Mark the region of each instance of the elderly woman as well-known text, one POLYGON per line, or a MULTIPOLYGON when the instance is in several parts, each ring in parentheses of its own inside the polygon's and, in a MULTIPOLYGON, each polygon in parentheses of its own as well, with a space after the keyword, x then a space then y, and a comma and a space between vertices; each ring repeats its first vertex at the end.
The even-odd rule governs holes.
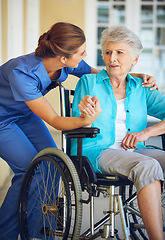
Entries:
MULTIPOLYGON (((163 174, 165 167, 165 152, 158 150, 144 147, 143 141, 152 136, 156 136, 165 132, 165 97, 157 90, 152 91, 148 88, 143 88, 141 79, 133 77, 129 74, 130 69, 137 63, 142 47, 141 41, 135 34, 125 27, 121 26, 115 26, 103 31, 101 43, 103 58, 107 69, 103 70, 97 74, 88 74, 83 76, 78 83, 76 88, 73 106, 73 116, 79 116, 80 112, 90 115, 94 115, 94 109, 96 98, 100 99, 100 104, 102 111, 98 118, 92 123, 92 127, 96 127, 100 128, 100 134, 94 139, 85 139, 83 143, 83 155, 87 156, 93 165, 94 169, 103 173, 116 174, 125 176, 133 182, 137 190, 139 208, 150 239, 163 240, 161 205, 161 184, 164 180, 163 174), (147 114, 155 117, 161 120, 160 122, 151 127, 147 127, 147 114)), ((76 147, 73 142, 72 149, 73 154, 76 147)))

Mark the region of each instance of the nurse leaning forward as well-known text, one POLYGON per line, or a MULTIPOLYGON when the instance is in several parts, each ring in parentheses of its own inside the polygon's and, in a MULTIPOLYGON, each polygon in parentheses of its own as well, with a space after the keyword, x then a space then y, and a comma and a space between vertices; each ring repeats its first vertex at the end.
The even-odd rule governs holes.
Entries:
MULTIPOLYGON (((100 106, 98 101, 95 108, 95 115, 90 118, 83 115, 79 117, 64 118, 59 116, 45 98, 44 95, 48 93, 51 89, 55 88, 57 82, 62 82, 66 80, 69 74, 80 77, 84 74, 91 73, 97 73, 98 71, 87 64, 83 59, 86 55, 86 41, 84 33, 79 27, 68 23, 61 22, 53 25, 51 29, 39 38, 38 46, 34 53, 18 57, 10 60, 0 67, 0 157, 8 163, 14 173, 12 184, 0 209, 0 240, 17 240, 19 233, 17 215, 17 209, 19 192, 22 180, 25 173, 32 160, 38 152, 47 147, 57 147, 43 120, 53 127, 59 130, 67 130, 82 127, 92 123, 101 112, 100 106)), ((144 86, 152 86, 153 89, 157 87, 154 77, 147 76, 149 81, 145 81, 144 86)), ((146 79, 146 74, 143 78, 146 79)))

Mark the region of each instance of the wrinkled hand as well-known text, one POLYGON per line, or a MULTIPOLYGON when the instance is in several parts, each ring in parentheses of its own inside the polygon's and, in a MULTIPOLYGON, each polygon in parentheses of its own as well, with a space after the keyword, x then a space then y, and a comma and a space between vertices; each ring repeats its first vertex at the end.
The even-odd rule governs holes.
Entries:
POLYGON ((94 116, 95 112, 95 106, 96 108, 95 103, 95 102, 97 98, 95 97, 92 98, 91 96, 87 95, 84 97, 83 97, 79 105, 78 104, 79 109, 82 114, 86 114, 90 116, 94 116))
POLYGON ((127 133, 122 142, 121 147, 122 147, 126 150, 130 149, 134 149, 138 147, 137 146, 138 142, 147 140, 150 136, 148 131, 147 130, 147 129, 144 130, 140 132, 128 133, 127 133))
POLYGON ((155 89, 159 90, 158 85, 157 86, 156 81, 154 77, 149 75, 144 74, 143 77, 143 81, 145 82, 142 83, 143 87, 150 87, 150 90, 155 90, 155 89))
MULTIPOLYGON (((101 107, 100 106, 100 101, 97 97, 93 97, 92 99, 91 97, 93 111, 92 112, 93 112, 92 115, 90 115, 87 113, 83 111, 81 115, 81 117, 83 117, 87 123, 87 125, 89 125, 94 122, 94 121, 99 115, 102 111, 101 107)), ((90 113, 91 111, 91 110, 89 111, 90 113)), ((81 106, 82 108, 82 105, 81 106)))

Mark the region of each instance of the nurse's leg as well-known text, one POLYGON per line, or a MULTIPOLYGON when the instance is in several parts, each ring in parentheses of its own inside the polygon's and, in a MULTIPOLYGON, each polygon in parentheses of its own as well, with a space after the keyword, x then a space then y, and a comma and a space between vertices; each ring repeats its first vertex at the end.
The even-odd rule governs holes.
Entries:
POLYGON ((27 119, 25 118, 16 122, 16 123, 25 134, 38 152, 39 152, 43 149, 47 148, 48 147, 57 147, 48 129, 42 119, 39 118, 39 117, 32 113, 27 119))
POLYGON ((32 114, 30 117, 24 118, 17 121, 16 124, 12 123, 4 129, 0 131, 0 155, 9 165, 12 169, 15 174, 12 181, 12 185, 9 190, 2 207, 1 206, 0 213, 0 240, 13 239, 17 239, 15 235, 18 235, 17 212, 18 197, 21 183, 25 172, 30 164, 32 160, 39 151, 47 147, 56 147, 55 143, 43 121, 36 116, 32 114), (13 211, 9 211, 11 206, 13 211), (5 218, 1 217, 1 216, 5 215, 5 218), (2 230, 3 233, 1 235, 1 228, 2 230), (4 224, 7 229, 5 230, 4 224), (7 210, 8 214, 5 214, 7 210))
MULTIPOLYGON (((19 120, 17 123, 22 130, 26 135, 37 151, 39 152, 44 149, 50 147, 57 147, 48 129, 42 119, 41 119, 34 114, 32 112, 31 116, 28 116, 28 120, 26 121, 19 120)), ((59 180, 59 174, 56 174, 56 182, 60 181, 59 180)), ((45 178, 46 178, 46 173, 44 174, 45 178)), ((51 190, 51 185, 50 188, 51 190)), ((57 187, 56 190, 57 192, 57 187)), ((53 174, 52 175, 53 177, 53 174)), ((57 196, 57 193, 56 194, 57 196)))
MULTIPOLYGON (((41 210, 43 203, 43 199, 45 199, 45 196, 50 197, 49 201, 54 201, 54 194, 57 198, 58 193, 58 189, 56 186, 55 191, 52 195, 52 182, 50 181, 50 174, 52 175, 51 176, 55 176, 55 182, 58 183, 59 181, 59 174, 55 172, 55 168, 49 168, 49 172, 48 172, 44 169, 45 165, 43 163, 42 166, 42 172, 41 169, 35 172, 35 177, 34 181, 32 180, 30 189, 29 196, 33 196, 28 199, 28 226, 34 226, 34 223, 39 222, 40 230, 36 232, 36 228, 30 227, 30 231, 31 237, 34 236, 41 239, 44 237, 39 233, 44 231, 42 230, 43 226, 47 227, 47 229, 50 225, 50 222, 48 222, 49 218, 41 217, 41 210), (38 192, 38 184, 43 191, 38 192), (41 222, 44 221, 46 222, 41 222)), ((32 114, 25 123, 22 123, 22 121, 19 121, 19 127, 22 129, 33 144, 34 145, 38 152, 48 147, 56 147, 56 145, 49 131, 43 121, 35 115, 32 114)), ((56 223, 51 220, 51 226, 53 227, 56 223)))
POLYGON ((12 184, 8 191, 4 201, 0 209, 0 240, 17 240, 19 232, 18 225, 17 209, 18 207, 18 199, 21 183, 25 172, 33 159, 37 153, 37 151, 29 140, 16 124, 12 123, 0 130, 0 155, 9 165, 15 174, 12 180, 12 184))

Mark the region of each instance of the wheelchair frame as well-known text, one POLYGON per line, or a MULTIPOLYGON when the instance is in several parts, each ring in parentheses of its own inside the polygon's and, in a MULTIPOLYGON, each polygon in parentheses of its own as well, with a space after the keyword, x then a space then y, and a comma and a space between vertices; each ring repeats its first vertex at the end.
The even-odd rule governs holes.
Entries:
MULTIPOLYGON (((21 239, 57 239, 64 240, 69 238, 74 240, 83 239, 95 239, 99 237, 102 239, 121 239, 118 234, 118 230, 115 227, 115 216, 120 213, 121 225, 122 223, 123 236, 125 240, 132 239, 148 239, 144 226, 141 222, 141 216, 137 206, 136 193, 133 193, 133 183, 125 177, 95 173, 91 164, 87 157, 82 156, 82 144, 83 138, 91 138, 96 137, 99 132, 99 128, 81 128, 62 132, 62 150, 51 148, 44 149, 36 156, 26 172, 21 188, 18 209, 19 223, 21 239), (109 209, 104 213, 107 215, 97 222, 94 222, 94 198, 100 196, 100 193, 109 198, 109 209), (81 233, 82 209, 82 204, 90 204, 90 227, 83 233, 81 233), (70 145, 73 138, 77 138, 77 156, 70 156, 70 145), (88 192, 88 199, 82 199, 82 191, 88 192), (38 216, 37 223, 32 219, 38 216), (116 194, 116 189, 119 189, 119 194, 116 194), (128 197, 125 196, 128 191, 128 197), (33 207, 36 210, 32 211, 33 207), (57 185, 57 178, 59 180, 57 185)), ((60 87, 61 116, 70 116, 70 110, 71 106, 70 97, 74 92, 60 87)), ((162 146, 165 147, 165 141, 162 146)), ((164 194, 163 199, 164 202, 164 194)))

